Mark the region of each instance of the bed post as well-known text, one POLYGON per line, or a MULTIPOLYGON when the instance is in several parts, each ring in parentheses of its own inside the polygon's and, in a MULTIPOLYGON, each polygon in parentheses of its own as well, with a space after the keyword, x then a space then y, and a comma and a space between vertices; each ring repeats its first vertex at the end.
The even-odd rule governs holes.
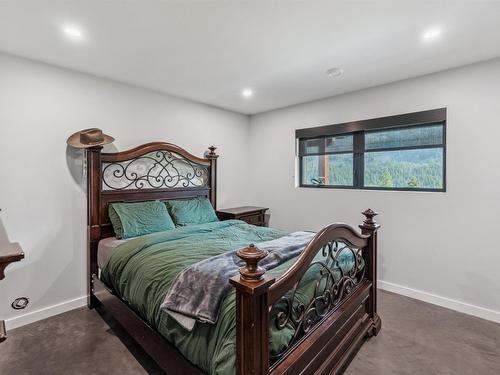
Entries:
POLYGON ((267 252, 259 249, 252 244, 247 247, 239 250, 236 255, 245 261, 246 266, 240 269, 240 275, 232 277, 230 281, 236 289, 236 375, 269 375, 269 316, 268 295, 269 287, 274 283, 275 279, 266 275, 264 270, 258 266, 258 262, 267 256, 267 252))
POLYGON ((373 218, 379 214, 371 209, 368 209, 362 213, 366 218, 363 223, 363 224, 359 226, 363 234, 370 235, 366 248, 366 256, 365 260, 367 269, 367 277, 371 282, 369 305, 369 314, 372 320, 372 325, 368 331, 368 335, 371 336, 377 335, 381 328, 381 320, 377 313, 377 232, 380 226, 373 218))
POLYGON ((87 205, 88 209, 87 218, 87 267, 88 277, 87 304, 89 308, 93 308, 97 305, 97 301, 94 296, 93 291, 93 275, 98 275, 97 252, 98 244, 100 237, 100 202, 101 180, 101 154, 102 146, 97 146, 86 149, 87 165, 87 205))
POLYGON ((210 200, 215 211, 216 209, 216 202, 217 196, 216 198, 217 170, 217 158, 220 156, 215 153, 216 147, 212 145, 209 147, 209 151, 206 153, 205 157, 210 160, 210 174, 209 178, 210 178, 209 182, 210 186, 210 200))

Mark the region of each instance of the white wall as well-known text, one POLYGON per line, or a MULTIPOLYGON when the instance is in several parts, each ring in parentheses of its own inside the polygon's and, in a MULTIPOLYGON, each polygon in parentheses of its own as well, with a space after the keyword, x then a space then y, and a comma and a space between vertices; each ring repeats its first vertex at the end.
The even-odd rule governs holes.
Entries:
POLYGON ((226 206, 240 202, 245 187, 248 149, 248 117, 230 112, 114 82, 6 55, 0 53, 0 209, 0 246, 9 237, 10 241, 21 242, 27 258, 6 268, 6 279, 0 283, 0 318, 8 319, 7 326, 11 328, 83 304, 86 291, 86 201, 81 179, 82 153, 66 149, 66 138, 72 133, 81 129, 95 126, 103 129, 116 138, 115 146, 122 151, 146 142, 164 140, 177 144, 200 156, 212 143, 220 147, 218 206, 226 206), (9 304, 18 296, 30 297, 29 308, 15 312, 9 304), (25 313, 35 314, 17 318, 25 313))
POLYGON ((380 234, 379 275, 382 287, 490 319, 500 321, 500 277, 498 271, 500 260, 499 220, 500 202, 500 60, 488 62, 286 108, 251 117, 251 147, 252 151, 251 196, 253 203, 272 208, 271 225, 291 229, 308 228, 317 229, 333 221, 345 221, 353 225, 362 223, 361 211, 370 207, 380 212, 379 222, 383 225, 380 234), (430 109, 448 107, 447 138, 447 193, 395 192, 296 188, 294 182, 295 166, 294 129, 317 126, 430 109))

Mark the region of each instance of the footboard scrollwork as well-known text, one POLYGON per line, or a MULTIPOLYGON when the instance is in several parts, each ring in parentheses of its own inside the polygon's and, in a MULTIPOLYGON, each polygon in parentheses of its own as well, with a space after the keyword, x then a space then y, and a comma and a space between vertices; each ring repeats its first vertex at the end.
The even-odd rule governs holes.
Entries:
POLYGON ((367 209, 360 233, 351 226, 341 223, 330 224, 316 234, 290 268, 276 280, 267 275, 261 270, 253 276, 248 274, 249 270, 259 270, 257 257, 264 257, 256 247, 249 247, 238 254, 248 265, 240 271, 241 275, 232 278, 231 282, 236 288, 237 317, 236 321, 237 349, 236 375, 255 375, 309 373, 340 373, 359 347, 359 343, 366 337, 377 334, 380 329, 380 320, 376 312, 376 275, 377 231, 379 227, 374 218, 378 213, 367 209), (283 331, 281 338, 284 342, 270 344, 270 331, 283 331))
POLYGON ((313 262, 309 266, 307 270, 295 284, 292 289, 270 307, 270 318, 276 330, 280 331, 290 327, 294 331, 293 335, 286 346, 278 352, 271 354, 271 364, 280 359, 304 337, 312 329, 324 318, 336 308, 364 278, 365 270, 362 249, 336 240, 331 240, 323 246, 313 262), (307 298, 300 298, 297 293, 299 288, 306 288, 307 284, 314 284, 314 292, 307 298))

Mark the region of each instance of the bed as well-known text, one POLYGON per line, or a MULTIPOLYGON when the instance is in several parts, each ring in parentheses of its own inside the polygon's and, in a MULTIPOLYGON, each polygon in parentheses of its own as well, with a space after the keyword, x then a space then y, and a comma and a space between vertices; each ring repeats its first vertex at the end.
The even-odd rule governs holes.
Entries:
MULTIPOLYGON (((207 199, 216 210, 217 156, 213 145, 201 159, 172 143, 154 142, 124 152, 102 153, 102 147, 88 148, 86 153, 88 178, 88 308, 99 306, 110 313, 167 374, 256 375, 342 373, 364 341, 379 332, 382 324, 377 314, 376 263, 378 225, 373 218, 378 214, 370 209, 363 212, 365 219, 358 231, 346 224, 334 223, 309 236, 299 252, 278 264, 266 267, 274 253, 266 253, 265 248, 294 235, 277 229, 258 227, 236 220, 217 221, 182 227, 125 240, 116 240, 109 214, 109 204, 136 202, 207 199), (228 280, 232 288, 222 297, 215 322, 198 321, 190 331, 162 309, 163 299, 181 273, 191 266, 233 253, 239 258, 241 270, 228 280)), ((189 285, 195 293, 201 285, 189 285)))

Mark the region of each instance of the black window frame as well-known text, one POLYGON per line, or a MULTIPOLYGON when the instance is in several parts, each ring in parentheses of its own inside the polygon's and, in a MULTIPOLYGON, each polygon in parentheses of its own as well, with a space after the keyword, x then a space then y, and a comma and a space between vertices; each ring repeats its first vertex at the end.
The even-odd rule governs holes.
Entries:
POLYGON ((430 110, 364 120, 296 130, 296 155, 298 159, 299 179, 299 187, 308 188, 347 189, 393 191, 403 191, 446 192, 446 136, 447 108, 442 108, 430 110), (422 149, 430 149, 439 148, 443 150, 443 159, 442 168, 443 184, 441 188, 384 187, 364 186, 364 156, 366 152, 399 151, 422 149), (347 154, 353 154, 353 185, 303 184, 303 165, 302 160, 304 156, 338 154, 347 154), (441 124, 443 128, 442 135, 442 144, 413 146, 378 148, 365 150, 365 134, 372 131, 389 130, 436 125, 441 124), (353 151, 326 152, 313 154, 301 155, 300 148, 300 140, 325 138, 340 135, 353 135, 353 151))

